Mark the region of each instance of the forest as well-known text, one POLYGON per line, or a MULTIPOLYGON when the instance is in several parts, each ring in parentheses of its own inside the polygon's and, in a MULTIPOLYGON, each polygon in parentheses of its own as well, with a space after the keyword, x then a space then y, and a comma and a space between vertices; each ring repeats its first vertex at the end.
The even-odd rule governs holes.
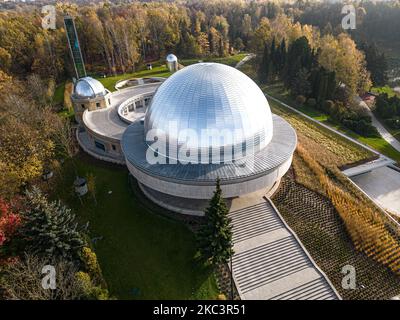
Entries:
MULTIPOLYGON (((239 50, 262 52, 266 41, 272 42, 272 31, 277 41, 285 38, 287 47, 297 36, 307 33, 309 42, 313 36, 311 47, 332 46, 330 36, 337 38, 341 33, 346 32, 355 42, 358 48, 367 53, 369 46, 373 46, 369 51, 377 50, 375 44, 379 44, 378 57, 383 53, 393 52, 399 44, 398 33, 393 31, 399 29, 400 11, 399 1, 373 3, 367 2, 357 5, 357 28, 353 30, 342 30, 341 24, 341 4, 317 3, 310 1, 298 1, 291 3, 268 1, 180 1, 172 3, 160 2, 133 2, 128 4, 108 2, 88 5, 78 5, 73 2, 56 3, 57 17, 55 30, 46 30, 41 27, 40 5, 9 3, 9 8, 0 11, 0 66, 3 72, 24 76, 31 73, 54 78, 57 82, 71 75, 71 67, 63 23, 63 16, 69 14, 75 18, 85 61, 89 72, 112 74, 123 72, 134 71, 141 62, 159 59, 169 52, 174 52, 180 57, 225 56, 239 50)), ((367 62, 374 80, 380 77, 375 74, 385 62, 367 62)), ((367 55, 373 60, 373 52, 367 55)), ((343 48, 346 43, 338 44, 343 48)))
MULTIPOLYGON (((341 26, 341 4, 299 0, 290 2, 233 0, 191 1, 178 1, 171 2, 153 1, 113 2, 55 2, 57 18, 55 30, 42 28, 41 2, 8 2, 0 5, 0 192, 0 264, 6 264, 9 256, 26 254, 24 262, 7 271, 4 278, 8 284, 17 283, 22 286, 30 281, 28 274, 17 276, 40 265, 35 256, 45 257, 54 256, 60 267, 67 275, 79 272, 78 280, 69 287, 70 278, 63 279, 66 289, 64 296, 47 297, 44 291, 24 298, 52 298, 109 299, 109 294, 104 285, 96 256, 89 247, 85 226, 78 225, 70 209, 60 203, 47 198, 40 190, 31 187, 36 184, 46 185, 42 178, 49 169, 60 172, 63 162, 72 162, 77 150, 72 140, 73 126, 69 118, 60 117, 53 100, 55 89, 75 77, 62 19, 66 15, 74 16, 87 72, 93 76, 111 76, 138 71, 147 63, 162 63, 169 52, 181 58, 205 59, 211 57, 225 57, 241 52, 257 54, 254 60, 259 85, 266 86, 276 83, 282 84, 298 107, 306 105, 328 115, 330 121, 337 123, 363 136, 374 136, 378 134, 368 114, 352 100, 376 87, 396 82, 400 64, 400 5, 400 1, 364 2, 356 3, 357 25, 356 30, 344 30, 341 26), (74 261, 65 261, 66 255, 74 257, 74 261), (36 229, 44 220, 46 228, 36 229), (60 235, 55 241, 54 232, 60 235)), ((376 112, 390 127, 400 128, 400 98, 382 95, 377 98, 376 112)), ((21 297, 20 293, 7 288, 16 297, 21 297)))

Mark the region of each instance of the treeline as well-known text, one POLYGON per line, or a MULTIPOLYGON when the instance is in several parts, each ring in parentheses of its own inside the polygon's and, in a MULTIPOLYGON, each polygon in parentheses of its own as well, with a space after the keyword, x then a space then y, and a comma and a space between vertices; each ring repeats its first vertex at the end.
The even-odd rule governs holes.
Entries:
POLYGON ((57 4, 57 30, 45 30, 41 28, 40 7, 33 7, 29 10, 7 11, 0 13, 0 67, 5 73, 23 75, 34 72, 44 77, 52 77, 57 80, 73 75, 63 23, 63 15, 68 14, 74 17, 86 65, 89 72, 93 72, 113 74, 119 72, 134 71, 138 64, 144 61, 161 59, 171 51, 181 57, 225 56, 235 51, 248 49, 253 38, 253 31, 259 24, 263 17, 273 17, 282 10, 278 5, 269 2, 221 1, 209 1, 205 2, 172 3, 156 2, 137 2, 129 4, 116 4, 108 3, 85 6, 62 3, 57 4))
MULTIPOLYGON (((354 2, 350 3, 355 6, 357 22, 356 29, 350 31, 359 40, 370 40, 388 43, 393 42, 395 43, 399 41, 399 37, 394 30, 400 30, 400 2, 397 0, 391 0, 387 1, 370 1, 354 2)), ((318 26, 322 30, 327 29, 340 32, 340 26, 343 15, 341 11, 344 4, 340 2, 308 2, 303 4, 301 13, 297 19, 302 23, 310 24, 318 26)))
MULTIPOLYGON (((366 1, 350 3, 355 6, 356 14, 356 29, 348 30, 352 37, 363 50, 368 49, 367 47, 376 43, 386 52, 392 51, 393 53, 399 52, 400 37, 395 30, 400 30, 400 2, 397 0, 389 1, 366 1)), ((324 34, 329 33, 337 35, 342 32, 341 21, 344 15, 340 13, 344 3, 315 2, 311 2, 304 5, 300 15, 296 19, 302 23, 318 26, 324 34)), ((367 56, 368 66, 371 72, 373 82, 377 85, 383 85, 387 82, 381 80, 385 75, 387 67, 386 58, 380 54, 375 56, 373 52, 367 56), (381 65, 375 68, 376 63, 381 65), (382 64, 382 57, 384 61, 382 64)), ((399 58, 392 55, 389 61, 392 67, 399 67, 399 58)))
POLYGON ((378 134, 375 128, 371 123, 371 119, 365 110, 358 106, 355 97, 367 91, 372 85, 364 53, 358 49, 355 42, 345 33, 340 33, 337 37, 331 34, 321 35, 319 29, 306 25, 300 25, 285 15, 281 14, 274 19, 265 19, 259 28, 255 30, 255 34, 259 34, 261 39, 265 39, 264 50, 259 56, 258 75, 261 83, 272 83, 276 81, 282 81, 285 86, 300 106, 306 103, 309 107, 317 108, 329 115, 331 120, 338 122, 350 129, 364 136, 374 136, 378 134))
MULTIPOLYGON (((335 37, 343 31, 339 25, 342 17, 340 4, 318 4, 299 1, 294 3, 280 3, 272 1, 216 0, 212 1, 115 3, 111 2, 79 6, 71 3, 57 3, 57 30, 44 30, 41 26, 40 7, 33 4, 14 5, 14 9, 0 13, 0 68, 5 72, 11 74, 25 75, 33 72, 45 77, 51 76, 57 81, 73 74, 63 24, 63 15, 68 14, 75 18, 84 58, 89 72, 113 74, 121 72, 134 71, 141 62, 163 58, 169 51, 186 58, 213 56, 225 56, 235 51, 246 50, 259 53, 263 52, 265 42, 270 36, 266 31, 272 27, 279 44, 284 36, 287 44, 305 33, 314 33, 316 29, 310 26, 318 26, 321 31, 320 37, 331 35, 335 37), (273 21, 270 26, 267 21, 273 21)), ((382 26, 384 20, 387 34, 396 35, 396 29, 386 19, 386 12, 380 6, 393 6, 396 13, 395 4, 385 5, 364 3, 367 12, 385 12, 385 17, 372 19, 377 26, 382 26)), ((384 75, 375 76, 375 72, 385 73, 384 63, 373 61, 376 56, 378 60, 383 58, 380 52, 367 54, 368 67, 372 73, 372 80, 378 84, 384 81, 384 75)), ((307 36, 312 49, 320 39, 313 37, 315 43, 311 43, 311 37, 307 36)), ((366 43, 364 49, 369 48, 371 41, 365 37, 366 43)), ((389 19, 397 16, 390 12, 389 19)), ((357 19, 363 23, 367 21, 357 19)), ((351 35, 356 36, 352 30, 351 35)))
POLYGON ((39 189, 44 190, 53 197, 58 181, 63 178, 62 163, 71 162, 77 150, 70 122, 56 114, 50 104, 54 91, 54 80, 44 80, 34 74, 30 75, 22 82, 0 71, 0 146, 0 299, 46 300, 51 299, 110 299, 95 253, 91 249, 87 227, 78 225, 78 221, 70 210, 58 201, 49 201, 47 195, 39 189), (42 269, 45 264, 54 266, 57 277, 57 289, 47 290, 41 286, 43 276, 42 269), (44 179, 50 172, 53 176, 49 182, 44 179))

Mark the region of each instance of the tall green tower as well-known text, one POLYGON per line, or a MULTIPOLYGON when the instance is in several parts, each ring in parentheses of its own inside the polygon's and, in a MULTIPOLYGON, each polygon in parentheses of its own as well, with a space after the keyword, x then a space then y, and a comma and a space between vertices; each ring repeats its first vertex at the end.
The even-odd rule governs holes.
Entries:
POLYGON ((64 16, 64 23, 70 50, 77 78, 78 79, 86 76, 86 72, 84 62, 82 56, 81 50, 75 25, 73 18, 70 16, 64 16))

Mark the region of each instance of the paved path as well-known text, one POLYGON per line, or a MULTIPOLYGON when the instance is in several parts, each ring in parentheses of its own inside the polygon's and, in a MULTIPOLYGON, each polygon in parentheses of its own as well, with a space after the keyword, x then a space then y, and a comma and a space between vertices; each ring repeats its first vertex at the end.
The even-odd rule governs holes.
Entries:
POLYGON ((386 166, 374 170, 368 173, 351 177, 351 180, 360 188, 375 202, 382 208, 400 217, 400 169, 390 166, 386 166))
POLYGON ((331 300, 340 298, 330 282, 313 261, 297 238, 268 200, 259 197, 258 201, 250 200, 251 204, 238 208, 234 206, 229 216, 232 218, 234 247, 235 252, 232 263, 234 280, 239 292, 241 299, 274 300, 331 300))
POLYGON ((238 69, 244 64, 255 57, 256 55, 252 53, 245 56, 245 57, 236 64, 235 68, 238 69))
POLYGON ((342 171, 346 176, 351 177, 357 176, 364 173, 367 173, 380 168, 395 164, 395 162, 389 159, 380 157, 376 160, 371 161, 367 163, 356 166, 342 171))
POLYGON ((371 117, 372 121, 372 124, 375 126, 379 133, 382 137, 384 139, 398 151, 400 152, 400 141, 397 140, 382 124, 376 117, 365 102, 359 97, 357 97, 356 100, 362 108, 364 108, 368 113, 371 117))

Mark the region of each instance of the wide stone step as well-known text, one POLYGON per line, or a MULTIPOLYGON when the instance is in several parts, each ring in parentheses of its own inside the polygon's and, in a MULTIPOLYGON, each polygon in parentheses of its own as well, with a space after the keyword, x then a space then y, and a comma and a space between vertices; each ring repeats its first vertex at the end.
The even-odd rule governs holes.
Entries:
POLYGON ((305 250, 289 228, 285 224, 278 213, 268 200, 261 201, 261 202, 241 209, 230 212, 229 216, 232 220, 234 249, 235 253, 232 259, 233 276, 240 295, 242 299, 299 299, 303 300, 312 299, 322 300, 327 299, 339 299, 338 295, 325 276, 308 256, 305 250))

